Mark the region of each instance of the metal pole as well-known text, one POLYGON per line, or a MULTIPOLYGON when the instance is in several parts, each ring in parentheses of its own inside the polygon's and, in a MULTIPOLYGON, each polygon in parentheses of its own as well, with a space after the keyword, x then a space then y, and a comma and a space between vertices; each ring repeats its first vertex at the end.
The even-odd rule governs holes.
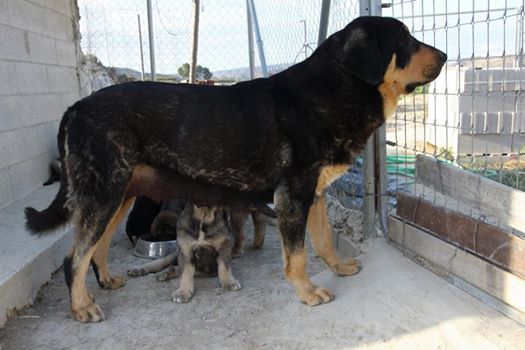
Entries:
POLYGON ((199 19, 200 7, 200 0, 193 0, 194 8, 193 32, 191 57, 189 77, 189 83, 194 84, 196 81, 197 57, 198 45, 199 19))
POLYGON ((149 42, 150 60, 151 80, 155 81, 156 79, 155 59, 154 46, 153 24, 152 15, 152 9, 151 0, 147 0, 147 5, 148 27, 149 42))
MULTIPOLYGON (((375 173, 377 177, 377 181, 375 189, 377 194, 376 199, 376 206, 379 218, 379 224, 382 231, 386 238, 388 238, 388 197, 387 193, 388 191, 387 184, 388 186, 387 169, 386 138, 386 128, 383 124, 375 133, 375 156, 376 165, 375 173)), ((371 0, 371 14, 375 16, 382 16, 381 0, 371 0)))
POLYGON ((516 35, 516 45, 515 51, 516 49, 516 54, 515 67, 519 68, 522 64, 521 60, 521 56, 523 51, 523 11, 524 7, 520 5, 517 9, 516 35))
POLYGON ((250 11, 250 7, 249 2, 250 1, 246 0, 247 17, 248 37, 249 62, 250 74, 250 79, 254 79, 255 77, 255 57, 254 40, 253 25, 251 16, 250 11))
POLYGON ((268 77, 267 67, 265 57, 262 38, 261 38, 259 26, 256 11, 255 5, 253 0, 248 0, 251 15, 254 27, 257 44, 258 48, 259 58, 261 66, 263 77, 268 77))
POLYGON ((327 34, 329 21, 329 14, 330 10, 331 0, 323 0, 322 3, 320 19, 318 38, 318 42, 317 46, 320 46, 325 39, 327 38, 327 34))
POLYGON ((137 14, 138 23, 139 43, 140 50, 141 68, 141 80, 144 81, 144 62, 143 49, 142 40, 141 25, 140 14, 137 14))
MULTIPOLYGON (((364 194, 363 217, 363 233, 365 237, 371 237, 375 232, 375 138, 372 134, 367 141, 363 156, 364 158, 364 169, 363 180, 364 194)), ((360 16, 366 16, 371 15, 370 6, 370 0, 359 0, 360 10, 360 16)))

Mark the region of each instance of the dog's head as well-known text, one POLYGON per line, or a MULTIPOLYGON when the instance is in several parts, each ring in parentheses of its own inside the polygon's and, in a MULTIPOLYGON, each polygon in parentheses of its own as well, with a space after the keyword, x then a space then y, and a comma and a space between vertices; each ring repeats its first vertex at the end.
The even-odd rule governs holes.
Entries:
POLYGON ((395 90, 397 94, 410 93, 418 86, 424 85, 434 80, 439 74, 447 58, 445 53, 414 38, 404 24, 396 19, 383 17, 359 17, 341 31, 343 64, 346 70, 359 79, 364 81, 371 85, 388 84, 390 89, 395 90))

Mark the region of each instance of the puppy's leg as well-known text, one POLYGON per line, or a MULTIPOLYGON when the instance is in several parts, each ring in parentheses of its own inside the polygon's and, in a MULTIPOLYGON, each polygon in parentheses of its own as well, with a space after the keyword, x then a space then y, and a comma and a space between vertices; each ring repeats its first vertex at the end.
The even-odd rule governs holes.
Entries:
POLYGON ((263 245, 265 237, 265 219, 263 215, 259 210, 254 210, 251 214, 254 225, 254 235, 253 248, 258 249, 260 249, 263 245))
POLYGON ((134 277, 141 276, 145 276, 149 274, 161 271, 173 263, 176 259, 177 255, 177 250, 171 253, 160 259, 155 260, 147 263, 135 266, 128 270, 127 273, 130 276, 134 277))
POLYGON ((217 259, 219 280, 221 287, 227 290, 233 291, 240 290, 242 287, 238 280, 233 276, 231 269, 231 264, 232 252, 229 240, 224 240, 216 249, 218 253, 217 259))
POLYGON ((170 279, 176 278, 178 275, 178 270, 176 266, 170 265, 165 271, 161 272, 158 274, 156 276, 157 281, 162 282, 166 281, 170 279))
POLYGON ((284 270, 287 278, 294 286, 298 295, 300 300, 304 303, 311 306, 329 302, 333 299, 333 295, 328 289, 314 285, 307 274, 306 269, 307 256, 305 246, 305 231, 307 210, 310 205, 311 200, 306 199, 302 196, 292 195, 287 186, 280 186, 274 195, 275 208, 278 216, 279 227, 282 238, 284 270))
POLYGON ((195 267, 191 261, 191 252, 187 252, 190 254, 179 254, 179 265, 182 270, 179 288, 173 293, 172 298, 174 302, 180 303, 184 303, 188 302, 192 299, 194 292, 194 283, 195 267))
POLYGON ((244 227, 246 219, 249 213, 249 211, 235 207, 230 210, 230 215, 231 225, 233 233, 234 239, 234 244, 232 254, 233 257, 237 257, 241 255, 243 250, 243 244, 245 236, 244 235, 244 227))
POLYGON ((310 235, 316 256, 320 257, 329 267, 335 274, 342 276, 350 276, 356 274, 359 270, 359 261, 351 258, 346 261, 342 261, 336 252, 333 243, 332 233, 330 225, 328 221, 326 203, 324 193, 319 196, 316 196, 309 212, 307 224, 307 229, 310 235))
POLYGON ((91 264, 96 276, 99 286, 103 289, 117 289, 121 287, 125 284, 126 280, 125 276, 119 275, 111 276, 108 265, 107 260, 111 239, 117 227, 130 208, 134 201, 134 198, 128 198, 121 206, 111 221, 97 244, 97 247, 91 259, 91 264))

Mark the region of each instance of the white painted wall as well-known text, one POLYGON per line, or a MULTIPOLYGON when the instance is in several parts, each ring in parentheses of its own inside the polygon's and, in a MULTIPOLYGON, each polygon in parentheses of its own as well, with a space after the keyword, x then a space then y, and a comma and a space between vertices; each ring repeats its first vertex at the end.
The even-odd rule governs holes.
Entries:
POLYGON ((0 208, 5 205, 39 188, 49 175, 49 163, 57 156, 56 137, 59 121, 66 108, 79 99, 79 82, 77 74, 78 9, 75 0, 0 0, 0 208))

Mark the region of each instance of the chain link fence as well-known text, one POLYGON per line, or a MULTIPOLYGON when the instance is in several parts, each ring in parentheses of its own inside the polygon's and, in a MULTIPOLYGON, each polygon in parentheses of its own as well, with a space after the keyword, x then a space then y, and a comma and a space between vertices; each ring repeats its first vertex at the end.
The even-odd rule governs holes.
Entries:
POLYGON ((396 181, 396 189, 406 191, 444 206, 510 230, 519 235, 523 233, 507 227, 492 213, 480 213, 479 208, 462 206, 459 202, 419 184, 415 176, 419 154, 425 154, 435 159, 449 163, 518 190, 525 191, 525 122, 523 92, 525 73, 523 69, 523 33, 524 1, 439 1, 392 1, 391 7, 383 9, 383 15, 395 17, 403 21, 417 38, 446 52, 449 58, 439 78, 434 82, 403 98, 395 115, 387 124, 387 139, 391 145, 387 150, 388 172, 396 181))
MULTIPOLYGON (((147 0, 79 0, 81 38, 81 47, 90 65, 89 72, 94 90, 110 84, 134 80, 151 79, 147 5, 147 0)), ((250 69, 248 31, 248 0, 223 0, 219 1, 201 0, 199 11, 198 53, 197 64, 203 68, 197 70, 197 80, 212 80, 214 84, 230 84, 251 78, 250 69)), ((322 0, 254 0, 258 26, 266 63, 268 75, 272 75, 308 57, 317 48, 322 4, 322 0)), ((194 10, 194 0, 151 0, 156 81, 183 82, 188 78, 188 66, 191 56, 194 10)), ((357 160, 347 174, 330 188, 329 205, 335 232, 348 233, 353 229, 353 238, 358 241, 362 239, 361 231, 363 198, 363 185, 362 158, 357 160)), ((359 15, 359 0, 331 0, 327 31, 329 35, 343 28, 359 15)), ((263 76, 255 25, 252 20, 254 41, 253 54, 255 61, 254 78, 263 76)))
MULTIPOLYGON (((110 70, 110 76, 120 81, 142 79, 142 60, 144 64, 144 79, 150 79, 150 58, 146 0, 79 0, 81 36, 81 46, 85 54, 93 55, 107 68, 115 68, 117 72, 110 70)), ((250 79, 247 14, 246 0, 223 0, 219 1, 201 0, 199 12, 198 65, 209 70, 213 79, 233 82, 250 79)), ((269 74, 274 74, 309 56, 317 45, 322 0, 254 1, 265 56, 269 74)), ((190 63, 192 42, 193 0, 151 0, 155 62, 158 80, 181 81, 186 77, 179 70, 186 63, 190 63)), ((333 0, 330 13, 329 34, 342 28, 357 16, 357 0, 333 0)), ((263 76, 257 54, 256 59, 256 77, 263 76)), ((200 74, 200 79, 207 78, 210 74, 200 74)))

